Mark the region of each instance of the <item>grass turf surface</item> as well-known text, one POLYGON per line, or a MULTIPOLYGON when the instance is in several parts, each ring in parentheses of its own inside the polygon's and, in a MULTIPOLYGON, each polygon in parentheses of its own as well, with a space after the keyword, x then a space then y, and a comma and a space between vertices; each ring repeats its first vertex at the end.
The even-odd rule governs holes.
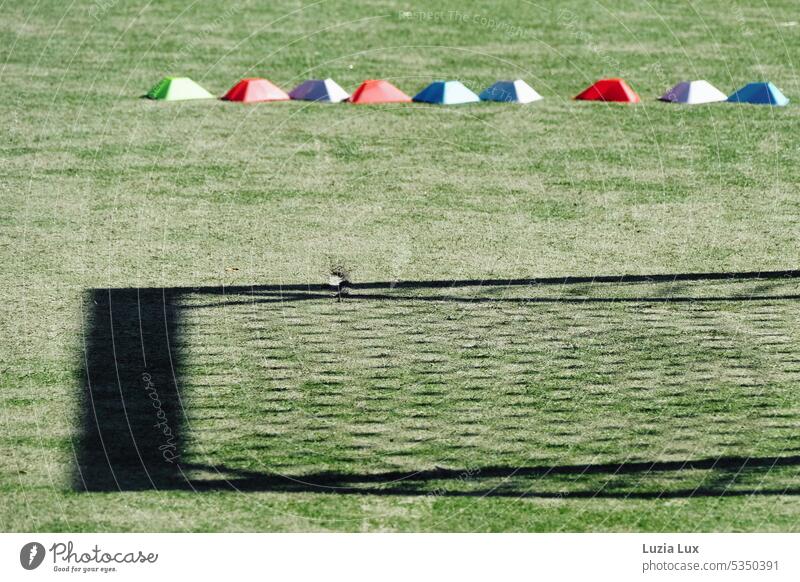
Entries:
MULTIPOLYGON (((5 123, 0 204, 5 296, 2 308, 2 442, 0 521, 4 530, 478 530, 797 530, 797 464, 768 460, 797 458, 797 300, 741 301, 742 296, 797 295, 793 280, 624 285, 533 287, 503 293, 526 301, 442 301, 451 290, 386 291, 401 299, 353 298, 337 304, 329 297, 269 303, 237 289, 217 306, 193 287, 324 282, 331 264, 347 265, 357 282, 483 279, 770 270, 796 267, 799 162, 797 109, 735 106, 677 107, 653 101, 679 79, 704 77, 727 93, 753 80, 771 79, 792 99, 800 95, 794 64, 800 45, 792 2, 627 2, 528 4, 502 1, 467 7, 455 2, 423 3, 360 2, 205 4, 174 2, 45 3, 3 6, 0 110, 5 123), (186 467, 203 492, 170 487, 79 492, 74 467, 85 444, 85 362, 104 350, 91 351, 91 317, 104 306, 88 289, 183 288, 178 304, 186 467), (241 77, 263 75, 287 90, 306 78, 331 76, 349 91, 365 78, 387 78, 411 95, 435 78, 458 78, 477 91, 500 78, 525 78, 546 100, 526 108, 492 103, 445 109, 421 105, 369 107, 283 103, 248 106, 221 102, 155 103, 137 99, 165 74, 186 74, 220 96, 241 77), (602 76, 624 76, 645 101, 634 107, 570 102, 569 98, 602 76), (582 298, 626 297, 628 301, 535 302, 530 299, 572 294, 582 298), (269 477, 277 473, 310 478, 313 487, 290 487, 269 477), (663 302, 648 297, 721 297, 721 301, 663 302), (398 474, 418 476, 390 486, 369 476, 398 474), (728 463, 684 467, 670 463, 720 458, 728 463), (209 482, 223 478, 244 485, 241 493, 209 482), (370 489, 334 493, 318 485, 370 489), (749 457, 764 460, 755 469, 740 466, 749 457), (601 467, 577 476, 570 467, 601 467)), ((466 296, 499 299, 484 285, 466 296)), ((136 359, 116 363, 138 370, 136 359)))

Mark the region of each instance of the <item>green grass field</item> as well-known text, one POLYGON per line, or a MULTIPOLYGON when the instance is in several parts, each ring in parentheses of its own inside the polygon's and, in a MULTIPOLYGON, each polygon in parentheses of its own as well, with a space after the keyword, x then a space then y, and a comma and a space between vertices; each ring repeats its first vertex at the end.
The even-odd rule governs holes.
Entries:
POLYGON ((0 245, 5 272, 0 322, 0 529, 8 531, 797 531, 800 514, 800 278, 743 275, 797 268, 800 239, 800 78, 800 27, 795 2, 652 1, 435 3, 382 1, 197 3, 46 0, 0 7, 0 114, 4 128, 0 162, 0 245), (447 108, 419 105, 355 106, 291 102, 247 106, 217 101, 163 103, 140 99, 162 76, 189 75, 217 96, 246 76, 264 76, 288 90, 306 78, 332 77, 349 92, 367 78, 386 78, 411 95, 435 79, 460 79, 477 92, 500 78, 524 78, 546 98, 535 105, 478 104, 447 108), (753 80, 772 80, 794 102, 788 107, 666 105, 654 99, 683 79, 706 79, 727 93, 753 80), (570 98, 600 77, 623 76, 643 98, 636 107, 574 102, 570 98), (150 426, 156 410, 142 405, 142 374, 150 374, 180 446, 180 465, 158 463, 163 436, 150 426), (321 287, 336 264, 349 269, 357 288, 341 302, 321 287), (694 273, 721 274, 710 278, 669 277, 694 273), (592 277, 634 274, 620 282, 592 277), (141 460, 131 459, 130 433, 141 460), (434 287, 429 280, 466 282, 434 287))

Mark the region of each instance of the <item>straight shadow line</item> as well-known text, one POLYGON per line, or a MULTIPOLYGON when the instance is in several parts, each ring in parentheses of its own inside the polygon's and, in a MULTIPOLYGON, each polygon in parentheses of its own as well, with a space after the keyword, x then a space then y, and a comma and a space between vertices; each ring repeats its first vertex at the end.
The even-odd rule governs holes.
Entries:
MULTIPOLYGON (((232 469, 222 466, 209 467, 195 464, 183 464, 184 468, 232 474, 234 478, 215 480, 191 480, 188 485, 197 490, 223 490, 293 492, 307 492, 339 494, 400 495, 428 495, 432 491, 421 486, 426 482, 454 480, 459 481, 492 478, 546 477, 557 475, 624 475, 697 470, 722 470, 736 474, 743 471, 755 469, 772 469, 777 467, 800 466, 800 455, 782 457, 726 457, 691 460, 651 462, 605 463, 599 464, 521 467, 495 466, 469 469, 447 469, 441 468, 411 473, 398 471, 364 474, 322 472, 294 477, 232 469), (388 485, 380 488, 361 488, 356 485, 388 485)), ((642 499, 747 495, 800 495, 800 488, 740 489, 704 487, 666 491, 628 491, 610 490, 559 492, 523 491, 519 488, 512 490, 501 487, 466 491, 436 491, 445 496, 480 497, 485 496, 518 497, 525 496, 555 498, 569 497, 580 498, 602 497, 615 498, 638 498, 642 499)))
MULTIPOLYGON (((794 279, 800 278, 800 270, 776 270, 772 271, 721 272, 638 275, 623 274, 619 275, 578 276, 514 279, 477 279, 367 282, 354 284, 352 288, 365 290, 378 289, 426 289, 472 287, 483 287, 569 285, 591 283, 653 283, 695 281, 715 281, 794 279)), ((301 292, 330 291, 329 286, 321 284, 273 284, 271 285, 259 285, 176 287, 166 288, 167 295, 180 295, 188 293, 216 295, 274 292, 301 292)), ((148 289, 153 290, 162 288, 142 288, 143 291, 148 289)))

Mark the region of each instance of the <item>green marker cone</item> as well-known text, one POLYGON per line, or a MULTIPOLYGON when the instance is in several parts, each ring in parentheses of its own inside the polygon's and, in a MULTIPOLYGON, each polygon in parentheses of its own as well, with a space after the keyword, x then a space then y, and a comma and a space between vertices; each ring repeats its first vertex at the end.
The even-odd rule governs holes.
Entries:
POLYGON ((148 92, 146 97, 150 99, 171 101, 214 98, 215 97, 188 77, 165 77, 148 92))

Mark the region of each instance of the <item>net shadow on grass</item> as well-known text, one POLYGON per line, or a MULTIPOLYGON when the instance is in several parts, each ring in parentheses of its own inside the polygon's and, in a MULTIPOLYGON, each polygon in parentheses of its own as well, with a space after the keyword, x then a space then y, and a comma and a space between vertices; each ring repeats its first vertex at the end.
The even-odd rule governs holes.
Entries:
MULTIPOLYGON (((321 306, 323 318, 359 304, 380 305, 394 302, 407 312, 447 304, 516 306, 522 310, 565 305, 566 313, 557 313, 548 332, 558 335, 561 325, 571 325, 569 309, 596 304, 761 304, 796 303, 799 271, 680 274, 494 280, 374 282, 356 284, 341 304, 325 285, 268 285, 229 287, 98 289, 87 291, 81 386, 78 401, 81 431, 75 447, 74 489, 81 491, 188 490, 223 490, 328 493, 332 494, 648 498, 744 495, 798 495, 798 458, 794 441, 773 447, 781 454, 733 454, 677 460, 630 460, 600 454, 601 462, 560 462, 559 442, 547 463, 496 463, 492 455, 450 456, 444 468, 433 463, 434 456, 392 449, 398 468, 368 465, 376 452, 387 450, 371 427, 381 425, 395 393, 382 385, 393 381, 395 369, 375 347, 383 347, 384 317, 374 312, 350 313, 349 329, 360 330, 358 349, 370 368, 368 379, 349 377, 336 367, 336 347, 312 317, 293 319, 288 325, 300 330, 304 347, 319 346, 296 382, 317 378, 309 389, 341 397, 350 383, 367 382, 370 388, 360 396, 376 403, 381 414, 349 417, 345 426, 339 403, 318 399, 299 421, 291 408, 297 401, 281 396, 280 375, 288 372, 292 353, 266 357, 262 371, 277 379, 273 390, 252 390, 249 399, 273 401, 274 425, 287 424, 289 436, 259 434, 256 444, 236 425, 238 409, 245 406, 239 399, 205 402, 186 393, 200 378, 224 392, 242 383, 212 359, 200 371, 187 355, 193 340, 204 335, 202 322, 186 333, 187 320, 202 321, 223 312, 232 326, 259 332, 264 317, 282 316, 301 304, 321 306), (302 442, 312 450, 322 425, 327 439, 339 428, 346 433, 320 461, 313 450, 307 462, 270 461, 284 439, 302 442), (191 435, 204 429, 210 433, 231 433, 233 444, 203 451, 191 435), (342 470, 314 470, 315 463, 327 467, 340 459, 342 470), (235 453, 247 448, 249 459, 235 453)), ((462 365, 472 374, 465 380, 438 373, 439 346, 422 336, 409 343, 416 374, 431 386, 414 394, 424 402, 439 402, 452 390, 463 411, 489 402, 462 391, 459 382, 490 382, 497 372, 492 354, 472 352, 462 365)), ((462 419, 450 452, 469 449, 481 425, 475 419, 462 419)), ((406 443, 438 438, 425 433, 425 425, 435 414, 407 404, 400 410, 424 425, 406 443)), ((569 396, 554 396, 543 405, 554 418, 572 411, 569 396)), ((265 337, 235 337, 233 341, 259 345, 241 353, 260 356, 265 337)), ((759 347, 796 359, 797 354, 780 344, 772 346, 766 338, 759 347)), ((535 451, 538 447, 534 436, 524 434, 513 437, 535 451)), ((797 427, 797 417, 788 412, 778 429, 797 427)), ((557 371, 570 379, 571 356, 565 357, 557 371)), ((520 335, 513 325, 492 338, 508 339, 520 335)), ((528 408, 507 409, 524 424, 528 408)), ((480 319, 466 319, 459 326, 484 326, 480 319)), ((762 316, 767 330, 775 318, 766 311, 762 316)), ((574 436, 565 420, 564 441, 574 436)), ((753 406, 758 408, 761 395, 753 393, 753 406)), ((653 326, 664 323, 654 315, 653 326)))
POLYGON ((217 472, 218 478, 196 479, 185 486, 195 491, 232 490, 243 492, 320 493, 327 494, 366 494, 384 496, 426 495, 431 496, 478 497, 493 496, 505 497, 646 499, 696 497, 721 497, 763 495, 800 495, 800 487, 740 487, 735 482, 744 474, 756 474, 777 469, 800 467, 800 455, 779 457, 728 457, 660 462, 603 463, 582 465, 529 466, 525 467, 495 466, 454 469, 439 468, 411 473, 401 471, 362 474, 326 472, 296 476, 288 476, 247 471, 220 466, 212 467, 189 465, 184 468, 205 473, 217 472), (673 473, 683 471, 717 471, 714 485, 655 490, 630 485, 633 481, 619 478, 627 476, 639 477, 673 473), (576 487, 580 480, 588 477, 601 477, 602 486, 595 488, 576 487), (538 487, 544 479, 568 476, 557 483, 560 487, 544 482, 545 488, 538 487), (622 481, 623 487, 614 481, 622 481))

